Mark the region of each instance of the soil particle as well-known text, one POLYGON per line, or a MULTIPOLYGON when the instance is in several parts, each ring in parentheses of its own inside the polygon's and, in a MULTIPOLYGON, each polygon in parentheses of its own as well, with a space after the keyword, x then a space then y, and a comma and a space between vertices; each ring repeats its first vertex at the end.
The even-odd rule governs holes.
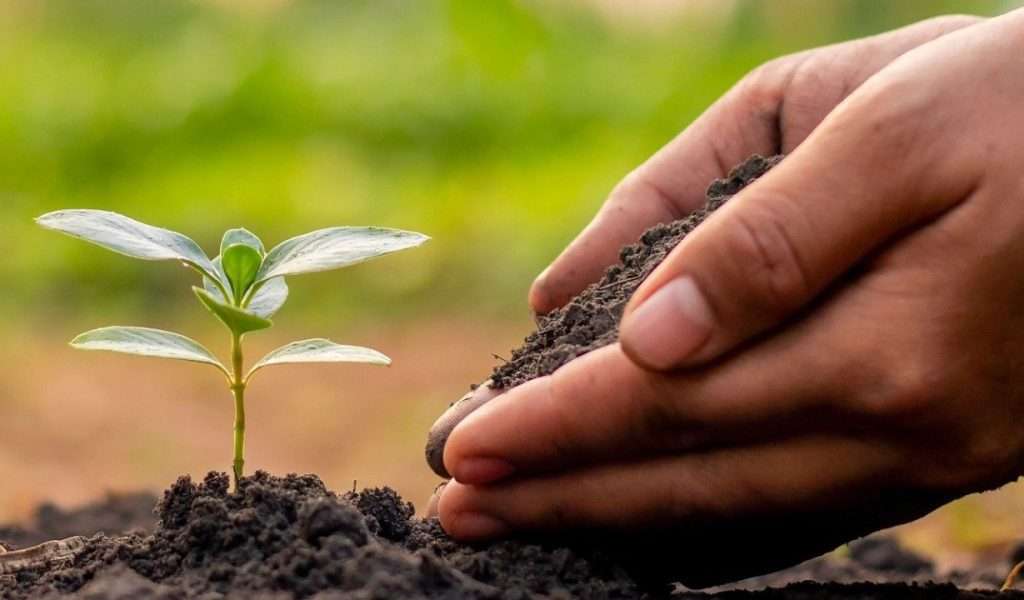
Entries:
POLYGON ((623 248, 620 254, 621 263, 608 269, 601 280, 587 288, 566 305, 538 318, 537 330, 528 336, 521 347, 512 351, 510 359, 496 368, 491 377, 495 388, 507 389, 553 372, 574 358, 617 341, 619 324, 626 304, 643 281, 679 242, 715 210, 744 187, 754 181, 782 160, 782 156, 767 158, 753 156, 728 174, 726 178, 713 182, 706 192, 706 205, 680 220, 655 226, 645 232, 637 243, 623 248))

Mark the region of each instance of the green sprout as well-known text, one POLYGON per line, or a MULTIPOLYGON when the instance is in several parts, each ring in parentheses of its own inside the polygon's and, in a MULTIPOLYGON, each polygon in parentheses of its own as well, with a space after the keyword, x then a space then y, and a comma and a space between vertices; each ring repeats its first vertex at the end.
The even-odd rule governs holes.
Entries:
POLYGON ((282 307, 290 292, 284 276, 336 269, 423 244, 429 238, 419 233, 372 227, 336 227, 319 230, 284 241, 267 252, 258 236, 244 229, 231 229, 224 234, 219 255, 211 261, 195 241, 180 233, 154 227, 113 212, 83 209, 51 212, 36 219, 37 224, 133 258, 152 261, 177 261, 201 275, 203 287, 192 287, 199 301, 229 329, 231 337, 231 364, 229 369, 200 343, 174 332, 140 327, 105 327, 80 334, 70 344, 82 350, 99 350, 204 363, 216 367, 225 375, 235 403, 233 474, 236 489, 243 474, 245 446, 245 391, 254 374, 266 366, 291 363, 348 362, 390 365, 390 358, 372 349, 338 344, 326 339, 311 339, 294 342, 272 351, 245 371, 242 341, 247 333, 272 327, 271 317, 282 307))

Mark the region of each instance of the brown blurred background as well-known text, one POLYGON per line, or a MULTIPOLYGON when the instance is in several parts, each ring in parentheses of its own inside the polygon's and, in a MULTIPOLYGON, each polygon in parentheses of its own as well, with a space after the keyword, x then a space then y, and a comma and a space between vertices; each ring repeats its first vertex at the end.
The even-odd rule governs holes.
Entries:
MULTIPOLYGON (((425 431, 441 409, 475 382, 532 327, 524 299, 530 280, 584 224, 616 180, 674 135, 748 70, 779 54, 878 32, 949 11, 995 14, 1018 3, 989 0, 959 2, 844 0, 829 2, 542 0, 303 1, 295 0, 0 0, 0 299, 0 523, 25 518, 42 499, 68 506, 87 502, 110 490, 162 489, 180 474, 229 469, 232 404, 219 376, 203 366, 71 351, 65 342, 82 330, 114 323, 180 330, 224 353, 224 333, 191 298, 189 274, 171 265, 140 263, 40 230, 30 220, 48 210, 73 207, 105 208, 190 234, 212 252, 225 228, 243 225, 274 242, 311 229, 338 224, 370 224, 420 230, 435 238, 427 247, 340 272, 291 279, 292 297, 271 332, 250 336, 250 357, 296 338, 322 336, 381 349, 396 361, 390 369, 359 366, 283 367, 260 374, 250 391, 247 466, 278 472, 316 472, 334 489, 388 484, 421 506, 436 482, 421 459, 425 431)), ((1001 492, 966 499, 900 531, 912 545, 954 561, 978 552, 998 552, 1024 535, 1024 494, 1013 485, 1001 492)))

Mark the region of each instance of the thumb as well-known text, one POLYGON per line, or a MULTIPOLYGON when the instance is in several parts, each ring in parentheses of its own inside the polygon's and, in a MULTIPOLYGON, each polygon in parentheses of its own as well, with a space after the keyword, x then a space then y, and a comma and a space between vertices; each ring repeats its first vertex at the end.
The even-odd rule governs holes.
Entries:
POLYGON ((637 364, 660 371, 709 361, 754 335, 775 326, 807 304, 853 265, 900 233, 934 219, 966 196, 973 185, 961 167, 944 168, 929 147, 940 146, 935 139, 917 142, 923 135, 910 124, 921 120, 923 98, 889 98, 875 88, 864 94, 856 94, 830 115, 806 141, 770 172, 744 189, 680 243, 638 289, 625 312, 619 336, 624 350, 637 364))

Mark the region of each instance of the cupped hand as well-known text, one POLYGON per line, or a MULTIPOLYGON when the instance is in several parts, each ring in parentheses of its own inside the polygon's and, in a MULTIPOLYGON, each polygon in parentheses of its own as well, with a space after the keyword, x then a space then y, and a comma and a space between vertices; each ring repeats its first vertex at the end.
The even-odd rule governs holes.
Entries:
MULTIPOLYGON (((453 428, 443 459, 454 478, 438 499, 442 526, 457 539, 485 539, 518 531, 595 530, 630 539, 629 550, 657 567, 657 577, 707 584, 793 563, 867 532, 924 514, 948 499, 1005 483, 1020 473, 1024 459, 1024 275, 1024 61, 1024 12, 1018 11, 944 35, 901 56, 857 86, 778 167, 744 190, 683 241, 637 292, 623 320, 620 343, 592 353, 486 403, 453 428)), ((673 145, 689 147, 679 165, 695 164, 696 147, 685 134, 673 145)))
MULTIPOLYGON (((905 53, 946 34, 980 22, 976 16, 946 16, 925 21, 892 32, 778 58, 754 70, 673 141, 625 178, 616 188, 592 222, 536 280, 529 294, 531 307, 541 315, 561 305, 599 277, 608 266, 616 262, 622 245, 635 242, 643 231, 657 223, 673 221, 697 208, 705 199, 704 189, 711 180, 724 177, 729 169, 751 155, 789 153, 807 137, 830 111, 874 74, 905 53)), ((426 450, 428 465, 441 476, 449 476, 443 462, 443 450, 454 426, 497 394, 485 383, 453 404, 431 429, 426 450)))
POLYGON ((835 107, 873 75, 904 53, 941 36, 978 22, 980 18, 968 16, 947 16, 924 21, 892 32, 786 56, 767 63, 751 72, 677 137, 621 181, 591 223, 537 279, 528 294, 531 306, 539 315, 552 311, 600 278, 606 268, 616 263, 621 246, 635 242, 643 231, 655 224, 679 219, 704 203, 706 186, 752 154, 787 154, 800 144, 835 107))

